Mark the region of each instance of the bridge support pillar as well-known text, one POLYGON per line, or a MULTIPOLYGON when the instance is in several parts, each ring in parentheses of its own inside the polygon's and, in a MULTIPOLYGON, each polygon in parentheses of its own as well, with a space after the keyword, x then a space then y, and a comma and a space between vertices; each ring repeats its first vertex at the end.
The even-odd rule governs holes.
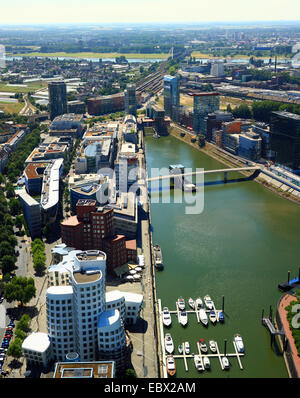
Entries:
POLYGON ((224 183, 227 183, 227 172, 224 172, 224 183))

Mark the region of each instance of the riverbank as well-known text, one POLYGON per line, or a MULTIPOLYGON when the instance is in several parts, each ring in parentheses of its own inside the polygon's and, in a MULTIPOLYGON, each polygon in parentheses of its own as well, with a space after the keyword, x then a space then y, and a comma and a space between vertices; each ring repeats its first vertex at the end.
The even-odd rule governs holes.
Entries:
POLYGON ((153 53, 149 54, 131 53, 119 53, 115 52, 107 53, 82 52, 73 53, 61 52, 48 53, 38 52, 31 52, 29 53, 20 53, 14 54, 6 53, 6 57, 42 57, 57 58, 61 57, 70 58, 113 58, 124 56, 128 59, 166 59, 168 56, 168 54, 163 54, 153 53))
MULTIPOLYGON (((202 53, 198 51, 195 51, 191 53, 191 56, 196 58, 197 59, 208 59, 206 58, 213 59, 227 59, 225 60, 238 59, 248 60, 253 56, 238 54, 231 56, 222 57, 218 56, 214 56, 210 53, 202 53)), ((263 56, 255 56, 256 59, 268 59, 273 57, 263 56)), ((277 56, 277 59, 282 60, 289 60, 291 59, 283 56, 277 56)))
MULTIPOLYGON (((245 166, 232 158, 232 156, 229 160, 229 155, 221 154, 221 152, 217 152, 216 146, 210 143, 206 143, 205 147, 200 148, 197 142, 191 142, 191 134, 184 132, 186 133, 183 138, 180 134, 181 130, 176 126, 172 125, 169 129, 169 134, 173 136, 183 142, 189 145, 211 157, 223 164, 228 166, 235 167, 245 166)), ((276 181, 271 178, 259 176, 253 179, 255 181, 276 194, 297 204, 300 204, 300 197, 293 195, 286 190, 286 191, 279 187, 276 181)), ((252 173, 247 172, 240 173, 246 176, 250 176, 252 173)))

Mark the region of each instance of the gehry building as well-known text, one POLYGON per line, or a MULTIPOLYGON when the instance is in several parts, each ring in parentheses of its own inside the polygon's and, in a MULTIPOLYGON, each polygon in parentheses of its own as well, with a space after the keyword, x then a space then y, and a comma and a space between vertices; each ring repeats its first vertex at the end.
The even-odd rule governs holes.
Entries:
POLYGON ((47 330, 51 344, 52 356, 55 361, 65 361, 67 354, 71 352, 78 353, 80 361, 111 360, 115 361, 118 369, 125 368, 129 355, 129 344, 125 332, 124 326, 127 322, 132 323, 138 319, 143 300, 143 295, 133 294, 129 295, 118 291, 107 296, 105 292, 106 262, 106 254, 98 250, 89 250, 85 251, 71 250, 64 245, 59 245, 52 250, 54 258, 61 258, 60 263, 50 266, 48 274, 48 287, 46 295, 47 319, 47 330), (128 303, 135 303, 135 311, 128 303))

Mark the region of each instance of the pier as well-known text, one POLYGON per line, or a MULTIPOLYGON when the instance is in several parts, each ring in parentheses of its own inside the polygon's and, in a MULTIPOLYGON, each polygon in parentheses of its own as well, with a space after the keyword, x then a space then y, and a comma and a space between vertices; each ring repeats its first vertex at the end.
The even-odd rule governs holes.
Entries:
MULTIPOLYGON (((199 355, 201 359, 202 363, 205 356, 209 358, 218 359, 221 369, 224 370, 223 362, 222 361, 222 357, 226 356, 228 358, 236 358, 240 369, 244 370, 241 359, 245 354, 244 352, 238 352, 237 347, 234 340, 232 341, 234 352, 227 353, 226 346, 228 340, 224 340, 224 352, 221 352, 219 348, 218 344, 215 340, 216 346, 216 353, 206 352, 208 353, 203 353, 200 348, 200 344, 201 343, 197 342, 197 353, 186 354, 184 344, 181 342, 183 349, 182 353, 175 354, 171 354, 175 360, 184 360, 184 365, 185 371, 188 372, 189 368, 188 359, 194 360, 194 355, 199 355)), ((168 378, 166 360, 166 355, 164 339, 164 332, 163 317, 162 304, 160 299, 158 299, 159 324, 160 328, 160 335, 159 337, 161 345, 162 351, 162 360, 163 376, 161 377, 168 378)), ((186 311, 187 314, 196 314, 197 320, 199 324, 200 322, 199 311, 196 309, 193 310, 191 309, 186 311)), ((176 301, 176 310, 169 310, 169 314, 176 314, 179 323, 180 310, 176 301)), ((224 308, 221 310, 216 310, 214 305, 213 308, 216 313, 218 318, 219 312, 224 311, 224 308)), ((208 314, 211 310, 205 309, 208 314)), ((224 297, 223 299, 223 306, 224 306, 224 297)), ((209 351, 209 345, 208 348, 209 351)))

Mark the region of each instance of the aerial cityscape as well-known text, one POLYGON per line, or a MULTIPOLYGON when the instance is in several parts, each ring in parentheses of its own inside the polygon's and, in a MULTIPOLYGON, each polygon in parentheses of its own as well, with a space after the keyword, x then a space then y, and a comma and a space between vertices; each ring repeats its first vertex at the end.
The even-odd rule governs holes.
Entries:
MULTIPOLYGON (((194 15, 180 14, 178 0, 168 16, 169 3, 161 6, 161 15, 155 19, 156 0, 149 10, 132 0, 126 6, 118 0, 103 6, 92 0, 67 12, 71 2, 64 0, 59 17, 54 11, 57 1, 41 10, 33 0, 13 15, 0 18, 0 378, 6 381, 13 379, 62 379, 69 382, 75 379, 112 379, 107 391, 137 393, 139 379, 173 381, 180 392, 196 392, 200 382, 209 379, 298 379, 300 375, 300 267, 299 258, 300 204, 300 3, 288 0, 284 12, 275 3, 266 20, 262 16, 267 4, 261 6, 260 17, 254 18, 260 6, 256 0, 242 10, 235 0, 216 8, 214 18, 204 17, 210 8, 205 5, 197 22, 196 16, 202 7, 192 0, 186 2, 195 7, 194 15), (101 17, 87 19, 86 9, 101 11, 101 17), (113 15, 113 5, 120 11, 113 15)), ((168 392, 168 384, 153 384, 149 392, 168 392)), ((3 9, 7 14, 14 6, 7 4, 3 9)))

